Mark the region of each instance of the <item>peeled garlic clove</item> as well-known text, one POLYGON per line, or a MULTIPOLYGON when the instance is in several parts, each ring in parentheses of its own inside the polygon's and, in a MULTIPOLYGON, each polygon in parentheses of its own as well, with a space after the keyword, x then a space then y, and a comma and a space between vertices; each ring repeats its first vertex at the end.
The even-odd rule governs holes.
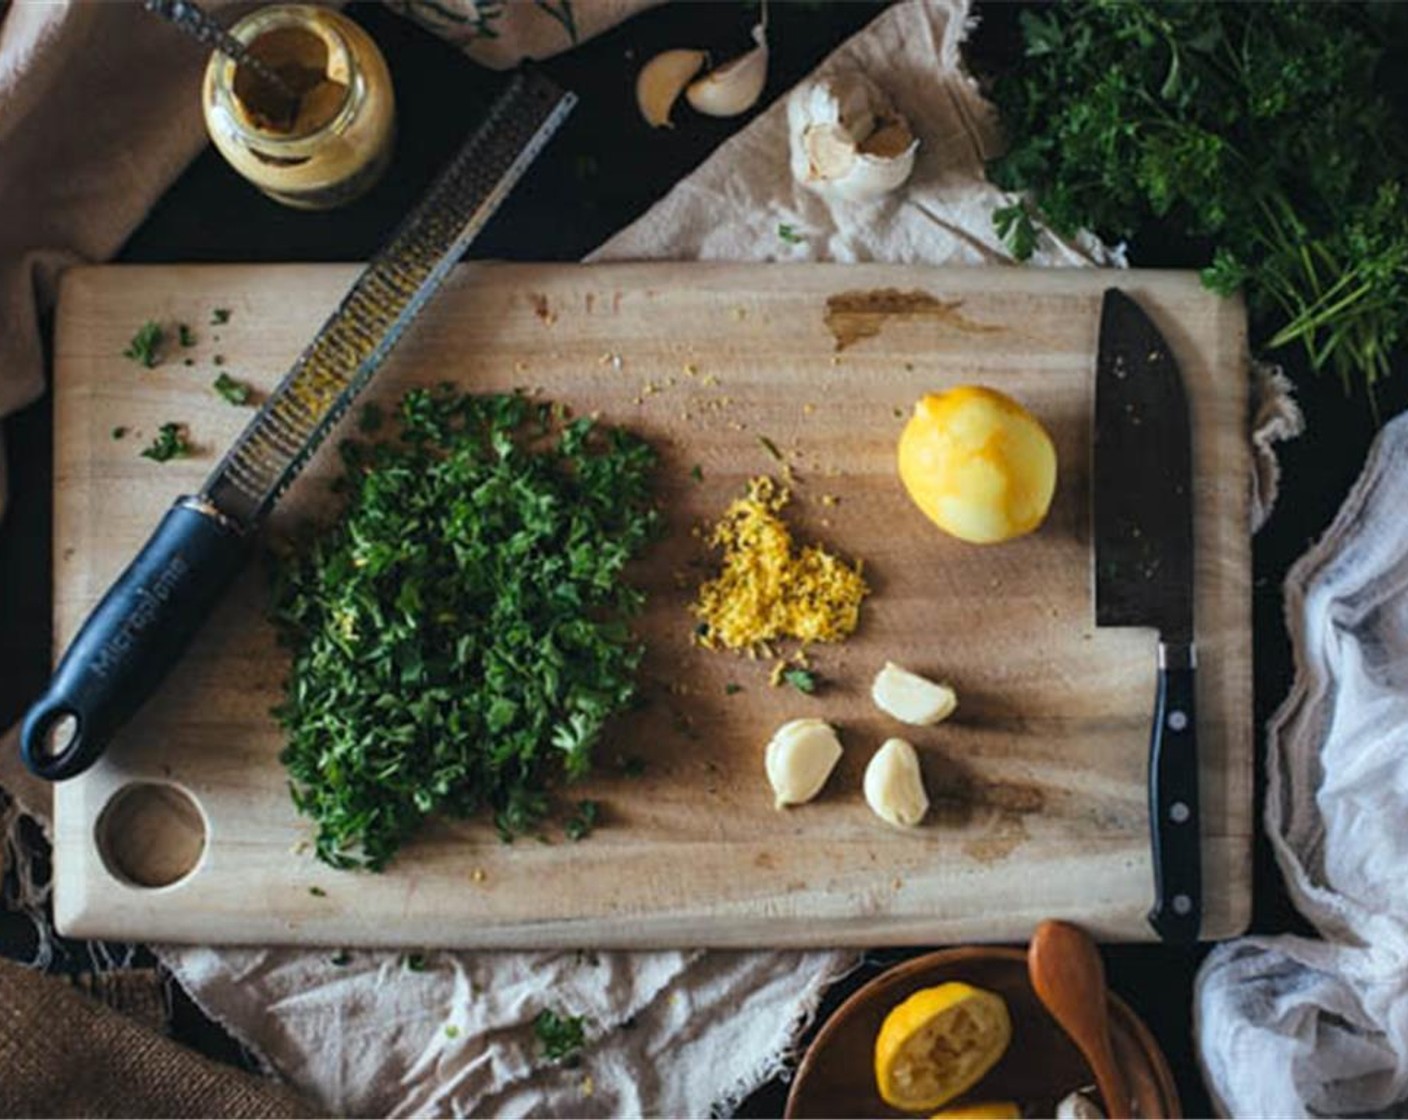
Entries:
POLYGON ((1093 1101, 1082 1092, 1077 1091, 1069 1094, 1057 1104, 1054 1115, 1057 1120, 1105 1120, 1105 1114, 1093 1101))
POLYGON ((865 799, 875 813, 888 823, 901 827, 912 827, 922 820, 929 808, 929 800, 923 784, 918 757, 912 745, 904 740, 893 738, 886 741, 871 759, 864 774, 863 786, 865 799))
POLYGON ((940 722, 953 713, 957 706, 956 692, 946 684, 935 683, 888 661, 877 675, 872 686, 872 698, 879 708, 902 722, 914 725, 928 725, 940 722))
POLYGON ((698 50, 672 49, 655 56, 642 68, 637 78, 636 89, 637 102, 643 116, 652 127, 673 127, 670 116, 673 105, 687 85, 707 62, 707 53, 698 50))
POLYGON ((765 768, 769 782, 774 792, 776 808, 803 803, 810 800, 819 793, 842 754, 842 749, 834 729, 823 721, 815 719, 800 719, 791 721, 779 728, 765 750, 765 768))
POLYGON ((700 113, 717 117, 730 117, 741 113, 753 106, 761 95, 766 82, 768 59, 768 49, 763 24, 754 27, 752 34, 757 46, 745 54, 726 63, 690 84, 685 92, 690 105, 700 113))

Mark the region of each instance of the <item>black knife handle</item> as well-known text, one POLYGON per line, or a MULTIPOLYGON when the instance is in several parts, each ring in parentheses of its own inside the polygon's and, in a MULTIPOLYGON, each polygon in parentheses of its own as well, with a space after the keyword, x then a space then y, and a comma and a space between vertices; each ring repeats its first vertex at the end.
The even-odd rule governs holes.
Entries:
POLYGON ((165 516, 149 540, 89 616, 56 669, 45 694, 27 712, 21 734, 21 752, 26 765, 41 778, 58 781, 84 771, 96 761, 117 729, 138 710, 187 646, 218 597, 238 573, 249 549, 246 535, 211 506, 197 498, 181 498, 165 516))
POLYGON ((1152 728, 1149 767, 1149 810, 1156 899, 1147 919, 1164 941, 1190 943, 1198 940, 1202 914, 1201 845, 1199 806, 1199 774, 1195 696, 1195 657, 1192 645, 1161 644, 1155 712, 1152 728))

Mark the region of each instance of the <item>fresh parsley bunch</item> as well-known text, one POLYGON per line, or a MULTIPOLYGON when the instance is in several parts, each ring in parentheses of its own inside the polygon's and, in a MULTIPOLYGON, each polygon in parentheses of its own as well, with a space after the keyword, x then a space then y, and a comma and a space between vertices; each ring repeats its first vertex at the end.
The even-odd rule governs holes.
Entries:
MULTIPOLYGON (((1408 306, 1408 135, 1405 130, 1402 54, 1408 43, 1408 4, 1306 2, 1227 3, 1212 0, 1070 0, 1045 10, 1022 12, 1025 61, 997 81, 995 95, 1011 146, 989 171, 1000 187, 1031 192, 1043 220, 1063 235, 1087 227, 1108 240, 1130 238, 1153 221, 1210 243, 1204 283, 1224 295, 1245 288, 1261 341, 1269 351, 1294 342, 1303 345, 1313 368, 1373 382, 1387 372, 1408 306)), ((1019 204, 995 212, 997 229, 1018 257, 1030 256, 1037 236, 1032 214, 1019 204)))
POLYGON ((536 827, 551 810, 551 785, 586 774, 604 723, 633 699, 642 649, 627 621, 641 609, 644 595, 625 580, 625 568, 655 534, 660 520, 649 495, 655 453, 641 438, 582 419, 567 422, 548 405, 517 396, 469 396, 444 387, 409 392, 400 403, 396 440, 344 443, 346 510, 334 526, 276 562, 272 615, 294 657, 284 702, 276 711, 289 737, 284 753, 296 806, 317 824, 316 854, 333 866, 380 869, 427 815, 441 811, 460 818, 490 812, 505 839, 536 827))

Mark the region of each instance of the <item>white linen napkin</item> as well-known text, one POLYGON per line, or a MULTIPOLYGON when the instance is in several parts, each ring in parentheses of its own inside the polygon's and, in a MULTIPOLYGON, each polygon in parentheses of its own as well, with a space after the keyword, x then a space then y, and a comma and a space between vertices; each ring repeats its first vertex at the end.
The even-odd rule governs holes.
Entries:
POLYGON ((1322 941, 1292 935, 1248 938, 1216 948, 1201 968, 1195 988, 1196 1034, 1204 1073, 1217 1108, 1231 1116, 1402 1115, 1408 1085, 1408 735, 1408 414, 1384 427, 1370 453, 1362 474, 1329 530, 1287 575, 1284 602, 1297 670, 1293 689, 1269 725, 1266 825, 1293 904, 1316 926, 1322 941))

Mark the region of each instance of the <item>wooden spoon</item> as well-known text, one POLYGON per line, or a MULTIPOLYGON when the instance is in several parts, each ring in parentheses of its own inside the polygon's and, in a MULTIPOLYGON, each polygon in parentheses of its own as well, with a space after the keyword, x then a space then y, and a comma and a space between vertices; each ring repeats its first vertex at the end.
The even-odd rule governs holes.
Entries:
POLYGON ((1030 981, 1040 1000, 1078 1047, 1094 1074, 1110 1120, 1127 1120, 1131 1116, 1129 1088, 1115 1060, 1109 1027, 1107 989, 1102 959, 1093 940, 1079 927, 1062 921, 1048 920, 1037 927, 1027 952, 1030 981))

